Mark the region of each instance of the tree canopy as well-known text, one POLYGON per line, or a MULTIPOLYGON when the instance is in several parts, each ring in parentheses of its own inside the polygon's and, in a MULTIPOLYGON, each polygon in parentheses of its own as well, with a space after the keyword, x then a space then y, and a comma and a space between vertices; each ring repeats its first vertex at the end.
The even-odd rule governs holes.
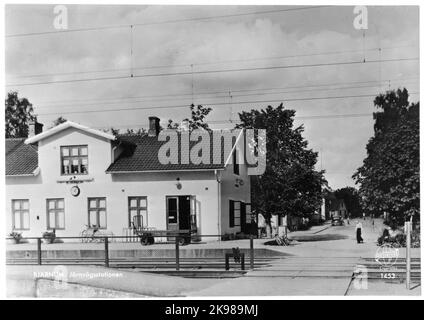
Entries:
MULTIPOLYGON (((190 130, 197 129, 202 129, 209 130, 209 126, 208 125, 205 121, 206 116, 212 111, 212 108, 199 105, 198 104, 196 108, 193 103, 190 107, 191 113, 191 118, 187 118, 183 120, 188 122, 188 127, 190 130)), ((181 126, 179 124, 170 119, 168 121, 168 129, 177 129, 181 126)))
POLYGON ((239 113, 241 124, 236 127, 243 128, 249 128, 266 129, 266 170, 263 175, 251 177, 252 209, 269 219, 272 214, 283 216, 290 214, 302 216, 311 214, 320 207, 322 200, 322 187, 326 182, 323 175, 324 171, 316 171, 314 168, 317 162, 317 153, 308 148, 308 142, 301 136, 304 129, 303 125, 295 128, 293 126, 295 111, 286 109, 281 104, 275 108, 269 106, 265 109, 239 113))
POLYGON ((396 222, 401 223, 408 217, 412 215, 419 218, 419 103, 410 103, 407 89, 393 91, 389 91, 376 97, 373 104, 380 110, 374 113, 374 135, 367 144, 367 156, 362 165, 353 176, 359 187, 362 207, 367 211, 380 214, 386 210, 396 222))
POLYGON ((67 121, 67 119, 62 116, 60 116, 53 121, 53 125, 52 127, 58 126, 59 125, 67 121))
POLYGON ((32 104, 25 98, 19 98, 17 92, 13 91, 7 94, 7 98, 5 100, 5 134, 6 138, 22 138, 28 136, 28 126, 30 122, 36 120, 36 117, 34 113, 32 104))

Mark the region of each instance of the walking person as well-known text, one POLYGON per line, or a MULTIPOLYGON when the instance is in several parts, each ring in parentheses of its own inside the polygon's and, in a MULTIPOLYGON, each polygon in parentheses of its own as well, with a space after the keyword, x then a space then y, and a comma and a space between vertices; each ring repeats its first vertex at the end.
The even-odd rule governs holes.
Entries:
POLYGON ((365 213, 363 213, 363 219, 365 222, 366 218, 365 213))
POLYGON ((356 223, 356 237, 358 245, 359 243, 363 243, 362 232, 362 223, 359 222, 359 219, 356 223))

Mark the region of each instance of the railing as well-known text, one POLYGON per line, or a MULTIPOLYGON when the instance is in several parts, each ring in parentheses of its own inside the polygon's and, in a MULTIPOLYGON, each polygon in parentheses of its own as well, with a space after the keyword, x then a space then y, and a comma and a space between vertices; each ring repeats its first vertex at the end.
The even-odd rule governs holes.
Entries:
POLYGON ((135 233, 134 228, 124 228, 123 231, 123 235, 125 238, 124 237, 123 242, 138 242, 138 240, 135 233))
MULTIPOLYGON (((166 232, 166 234, 154 234, 150 236, 155 237, 172 237, 174 241, 173 242, 175 245, 175 268, 178 272, 181 266, 180 261, 180 255, 181 239, 185 237, 190 236, 188 232, 166 232)), ((124 235, 126 236, 96 236, 96 238, 101 239, 103 243, 104 249, 104 263, 103 263, 105 267, 110 267, 109 243, 115 239, 126 239, 131 238, 135 239, 132 242, 138 241, 141 237, 136 235, 130 236, 124 235)), ((37 247, 36 264, 39 265, 43 265, 42 252, 42 240, 48 240, 41 237, 28 237, 24 238, 21 238, 21 240, 36 240, 37 247)), ((254 237, 255 236, 251 235, 249 241, 249 263, 250 269, 253 269, 255 265, 254 250, 254 237)), ((73 237, 57 237, 54 239, 68 240, 75 239, 80 240, 86 238, 81 236, 77 237, 75 236, 73 237)), ((201 238, 214 237, 218 238, 222 236, 218 235, 202 235, 200 236, 195 236, 201 238)), ((6 240, 13 240, 13 238, 6 238, 6 240)), ((227 263, 225 265, 225 269, 228 270, 227 263)), ((222 257, 224 263, 225 256, 222 257)), ((228 249, 229 253, 232 249, 228 249)), ((243 255, 243 262, 244 260, 244 253, 243 255)), ((244 262, 243 264, 243 270, 244 268, 244 262)))

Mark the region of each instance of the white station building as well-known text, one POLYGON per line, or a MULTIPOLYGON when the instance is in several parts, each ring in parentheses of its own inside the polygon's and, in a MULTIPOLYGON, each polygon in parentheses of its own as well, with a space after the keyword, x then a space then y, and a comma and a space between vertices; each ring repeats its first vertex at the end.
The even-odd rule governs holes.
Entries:
MULTIPOLYGON (((36 122, 30 125, 29 138, 16 138, 6 139, 6 208, 8 232, 21 232, 23 237, 41 237, 43 232, 55 229, 57 236, 79 236, 85 228, 98 228, 109 235, 124 236, 132 228, 131 223, 136 216, 142 219, 143 227, 161 230, 195 230, 197 235, 233 235, 249 228, 250 181, 245 164, 233 164, 239 152, 238 143, 241 139, 235 139, 228 157, 219 164, 170 164, 161 164, 158 158, 158 151, 164 143, 157 138, 160 130, 158 117, 149 117, 150 125, 148 134, 131 134, 113 135, 69 121, 43 132, 42 125, 36 122)), ((181 133, 178 144, 174 146, 179 152, 179 160, 185 156, 181 146, 181 133)), ((214 239, 204 237, 203 241, 214 239)))

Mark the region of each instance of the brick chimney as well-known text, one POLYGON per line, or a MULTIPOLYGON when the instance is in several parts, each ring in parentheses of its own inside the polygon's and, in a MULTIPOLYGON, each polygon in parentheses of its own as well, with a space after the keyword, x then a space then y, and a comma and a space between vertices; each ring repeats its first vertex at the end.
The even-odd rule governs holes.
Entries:
POLYGON ((28 137, 32 137, 38 134, 42 133, 43 129, 43 124, 37 122, 36 118, 34 121, 29 122, 28 129, 28 137))
POLYGON ((185 119, 181 121, 180 130, 183 131, 189 131, 189 120, 187 119, 185 119))
POLYGON ((149 118, 149 125, 148 136, 153 137, 157 136, 159 134, 160 128, 160 119, 157 117, 152 116, 150 117, 149 118))

